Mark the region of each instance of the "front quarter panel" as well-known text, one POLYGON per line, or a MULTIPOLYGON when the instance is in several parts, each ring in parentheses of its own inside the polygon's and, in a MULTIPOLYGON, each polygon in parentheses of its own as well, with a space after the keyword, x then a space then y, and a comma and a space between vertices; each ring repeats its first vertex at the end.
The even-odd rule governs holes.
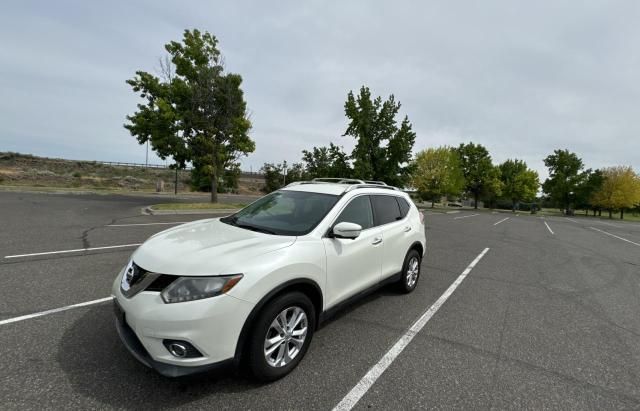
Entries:
POLYGON ((244 277, 228 294, 234 297, 256 304, 267 294, 281 285, 289 281, 303 279, 315 282, 323 293, 326 285, 326 259, 324 246, 321 240, 307 237, 298 237, 294 244, 288 247, 268 253, 241 263, 236 267, 229 267, 225 269, 225 273, 242 273, 244 277))

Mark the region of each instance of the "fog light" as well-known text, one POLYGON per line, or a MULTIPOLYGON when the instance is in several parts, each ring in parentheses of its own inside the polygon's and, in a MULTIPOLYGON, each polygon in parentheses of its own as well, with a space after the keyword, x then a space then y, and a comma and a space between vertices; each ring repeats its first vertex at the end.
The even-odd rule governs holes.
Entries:
POLYGON ((167 345, 167 348, 172 355, 176 357, 182 358, 186 357, 187 353, 187 348, 184 344, 174 342, 167 345))
POLYGON ((188 342, 179 340, 168 340, 163 340, 163 344, 166 348, 174 357, 181 358, 193 358, 202 357, 202 354, 192 345, 188 342))

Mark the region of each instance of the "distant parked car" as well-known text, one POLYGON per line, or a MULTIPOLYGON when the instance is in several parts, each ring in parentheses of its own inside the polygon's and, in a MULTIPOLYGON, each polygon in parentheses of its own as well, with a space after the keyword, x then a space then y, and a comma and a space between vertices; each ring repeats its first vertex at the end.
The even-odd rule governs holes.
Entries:
POLYGON ((163 375, 175 377, 237 364, 243 359, 255 377, 265 381, 275 380, 289 373, 305 355, 317 325, 350 300, 384 284, 396 283, 399 290, 408 293, 415 289, 420 278, 421 262, 426 250, 424 218, 406 193, 380 182, 366 183, 360 180, 324 179, 314 181, 293 183, 256 201, 231 216, 197 221, 175 227, 154 235, 136 250, 113 284, 117 330, 124 344, 136 359, 163 375))
POLYGON ((461 203, 451 202, 446 205, 449 207, 463 207, 463 205, 461 203))

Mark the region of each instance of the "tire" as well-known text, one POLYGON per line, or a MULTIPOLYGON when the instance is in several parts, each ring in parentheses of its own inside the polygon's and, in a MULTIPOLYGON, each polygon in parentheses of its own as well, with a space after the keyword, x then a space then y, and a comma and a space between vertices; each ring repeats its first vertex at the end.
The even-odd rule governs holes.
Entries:
POLYGON ((418 251, 412 248, 407 254, 404 261, 400 280, 398 282, 398 288, 403 293, 409 293, 416 289, 420 277, 421 263, 421 257, 418 251))
POLYGON ((253 326, 253 330, 248 350, 248 368, 252 375, 257 379, 265 382, 274 381, 283 377, 292 371, 298 364, 304 356, 311 342, 315 328, 315 309, 310 299, 304 294, 300 292, 291 292, 277 297, 265 306, 253 326), (277 328, 283 324, 283 313, 286 319, 284 323, 290 326, 294 317, 299 320, 291 330, 284 327, 277 328), (273 343, 269 345, 266 339, 270 339, 273 343))

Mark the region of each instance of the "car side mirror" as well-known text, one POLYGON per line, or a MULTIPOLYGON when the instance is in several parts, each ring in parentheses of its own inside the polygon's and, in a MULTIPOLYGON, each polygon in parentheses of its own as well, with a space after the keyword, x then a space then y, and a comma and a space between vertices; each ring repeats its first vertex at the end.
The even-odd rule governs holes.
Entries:
POLYGON ((360 234, 362 230, 361 226, 357 224, 348 222, 341 222, 333 226, 332 233, 335 238, 352 239, 357 238, 360 234))

